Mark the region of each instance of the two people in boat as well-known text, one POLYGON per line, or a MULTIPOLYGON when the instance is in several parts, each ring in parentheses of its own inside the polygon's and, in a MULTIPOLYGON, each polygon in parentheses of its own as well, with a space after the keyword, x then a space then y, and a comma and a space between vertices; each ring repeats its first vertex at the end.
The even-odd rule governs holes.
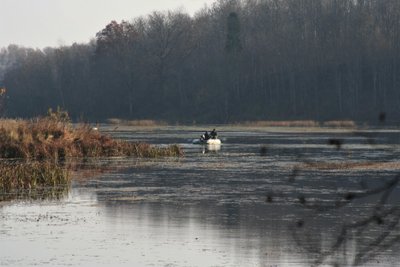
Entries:
POLYGON ((207 130, 203 135, 202 134, 200 138, 203 142, 204 141, 211 139, 217 139, 217 133, 215 129, 213 129, 209 134, 207 130))

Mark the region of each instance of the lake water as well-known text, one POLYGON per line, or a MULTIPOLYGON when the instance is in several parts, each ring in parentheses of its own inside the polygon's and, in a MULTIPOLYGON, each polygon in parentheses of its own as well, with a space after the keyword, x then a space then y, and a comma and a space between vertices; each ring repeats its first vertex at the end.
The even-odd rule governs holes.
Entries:
POLYGON ((16 200, 0 203, 0 266, 9 266, 258 266, 400 266, 400 192, 398 182, 400 170, 399 157, 400 131, 391 129, 379 129, 354 132, 342 130, 268 129, 257 128, 217 127, 223 143, 219 148, 191 144, 190 140, 199 136, 206 127, 173 127, 151 128, 118 127, 103 125, 99 129, 118 138, 135 141, 144 141, 157 145, 180 144, 185 152, 184 158, 144 159, 125 158, 93 160, 78 164, 73 174, 73 181, 67 193, 56 198, 16 200))

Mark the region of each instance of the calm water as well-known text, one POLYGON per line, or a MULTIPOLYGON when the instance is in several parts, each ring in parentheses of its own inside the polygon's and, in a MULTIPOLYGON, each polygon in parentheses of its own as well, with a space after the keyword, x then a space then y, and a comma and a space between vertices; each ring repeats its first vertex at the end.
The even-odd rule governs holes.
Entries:
POLYGON ((110 160, 88 161, 74 172, 74 179, 68 193, 59 199, 50 198, 43 200, 17 200, 0 204, 0 266, 13 266, 45 265, 52 266, 275 266, 399 266, 400 253, 400 194, 397 176, 400 171, 398 164, 400 132, 395 130, 372 130, 355 133, 346 131, 265 130, 228 127, 217 129, 223 141, 222 147, 207 147, 191 144, 190 140, 199 136, 205 128, 167 127, 158 129, 116 128, 104 126, 100 129, 118 138, 162 145, 176 143, 184 147, 185 157, 152 160, 119 158, 110 160), (331 164, 348 164, 346 169, 331 167, 331 164), (325 167, 321 169, 312 165, 317 161, 325 167))

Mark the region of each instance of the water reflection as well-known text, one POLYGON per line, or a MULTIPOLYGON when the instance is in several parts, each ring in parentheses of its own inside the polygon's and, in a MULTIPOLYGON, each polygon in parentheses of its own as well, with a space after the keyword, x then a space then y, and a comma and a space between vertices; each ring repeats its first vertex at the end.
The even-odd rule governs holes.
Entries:
POLYGON ((205 145, 202 145, 202 152, 203 154, 208 153, 215 153, 221 150, 221 144, 209 144, 205 145))
MULTIPOLYGON (((261 217, 255 216, 256 212, 265 209, 261 206, 255 207, 251 206, 245 207, 230 204, 218 206, 212 208, 208 205, 182 206, 173 206, 158 204, 141 204, 137 205, 109 203, 106 207, 106 214, 114 224, 123 224, 128 222, 136 227, 129 230, 133 232, 140 231, 141 235, 152 240, 147 240, 141 250, 145 255, 154 252, 162 267, 171 262, 178 266, 269 266, 273 265, 290 266, 308 266, 302 255, 295 252, 295 248, 285 234, 286 230, 285 224, 277 224, 274 217, 265 213, 261 217)), ((152 261, 152 255, 148 260, 152 261)))
POLYGON ((293 237, 299 247, 310 255, 314 260, 314 265, 328 264, 334 266, 362 266, 372 260, 378 259, 393 249, 398 249, 399 236, 399 226, 400 212, 399 207, 387 202, 389 196, 398 182, 398 178, 396 178, 380 190, 365 192, 341 194, 345 202, 341 199, 334 203, 316 203, 309 204, 307 198, 302 197, 298 200, 305 210, 303 215, 291 226, 293 237), (363 198, 361 201, 355 198, 363 198))
MULTIPOLYGON (((366 158, 362 161, 328 162, 316 161, 299 154, 301 164, 295 166, 289 179, 289 183, 304 183, 305 177, 310 177, 310 168, 319 175, 324 174, 339 173, 338 184, 335 189, 326 196, 322 195, 316 197, 313 193, 304 191, 298 194, 298 202, 306 213, 291 226, 293 237, 299 247, 309 254, 314 260, 313 264, 317 266, 321 265, 342 266, 363 266, 373 262, 378 266, 383 259, 385 263, 391 250, 398 251, 400 238, 400 217, 399 184, 400 180, 399 165, 396 159, 397 146, 390 146, 381 156, 370 158, 366 158), (335 220, 335 227, 332 227, 332 220, 335 220), (373 172, 366 173, 367 169, 373 172), (393 170, 388 166, 394 166, 393 170)), ((327 144, 332 146, 338 151, 349 152, 349 147, 343 148, 344 140, 338 139, 329 139, 327 144)), ((375 135, 373 140, 369 137, 365 137, 367 145, 376 146, 379 136, 375 135)), ((272 195, 267 198, 272 203, 272 195)))

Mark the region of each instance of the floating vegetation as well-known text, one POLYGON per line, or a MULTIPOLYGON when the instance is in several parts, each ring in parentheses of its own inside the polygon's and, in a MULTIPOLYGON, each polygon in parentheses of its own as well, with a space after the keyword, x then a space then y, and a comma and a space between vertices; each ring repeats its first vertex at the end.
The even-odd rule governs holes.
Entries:
POLYGON ((98 131, 87 124, 81 124, 74 127, 65 111, 57 110, 55 113, 50 110, 48 116, 29 120, 0 120, 0 158, 15 158, 36 159, 40 160, 45 159, 63 159, 67 157, 99 157, 122 156, 150 157, 169 156, 182 156, 183 152, 179 146, 173 145, 169 147, 157 148, 144 143, 134 143, 121 140, 116 140, 107 135, 102 134, 98 131))

